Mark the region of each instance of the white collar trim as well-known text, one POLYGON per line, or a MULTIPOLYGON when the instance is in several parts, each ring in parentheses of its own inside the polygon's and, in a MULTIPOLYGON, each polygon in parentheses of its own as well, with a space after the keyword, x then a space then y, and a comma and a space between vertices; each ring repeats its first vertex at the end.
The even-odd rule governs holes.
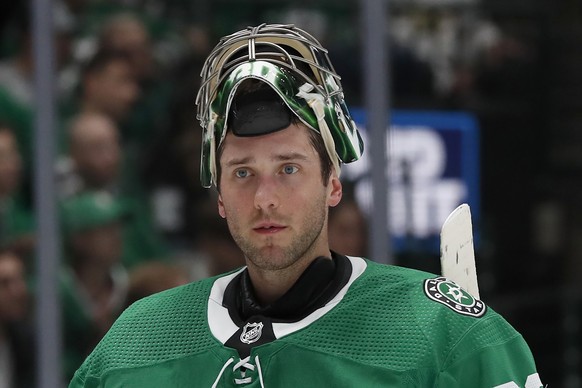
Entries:
MULTIPOLYGON (((214 337, 224 344, 239 328, 230 317, 228 309, 221 305, 226 288, 231 281, 246 268, 242 268, 241 270, 226 276, 220 278, 215 281, 212 287, 208 303, 208 315, 207 317, 210 330, 214 337)), ((273 330, 276 338, 281 338, 304 328, 311 324, 326 314, 341 301, 355 280, 360 277, 367 267, 365 260, 359 257, 355 257, 347 256, 352 266, 352 273, 346 285, 327 303, 304 318, 296 322, 288 323, 273 323, 273 330)))

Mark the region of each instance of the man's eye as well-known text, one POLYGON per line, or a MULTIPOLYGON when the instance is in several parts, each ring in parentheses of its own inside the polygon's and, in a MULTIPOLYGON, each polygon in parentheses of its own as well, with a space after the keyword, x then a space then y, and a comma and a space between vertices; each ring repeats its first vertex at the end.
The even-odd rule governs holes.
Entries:
POLYGON ((298 168, 296 166, 288 165, 283 168, 283 172, 286 174, 293 174, 298 171, 298 168))
POLYGON ((239 178, 243 178, 247 177, 249 173, 248 172, 247 170, 241 170, 243 169, 235 171, 235 176, 239 178))

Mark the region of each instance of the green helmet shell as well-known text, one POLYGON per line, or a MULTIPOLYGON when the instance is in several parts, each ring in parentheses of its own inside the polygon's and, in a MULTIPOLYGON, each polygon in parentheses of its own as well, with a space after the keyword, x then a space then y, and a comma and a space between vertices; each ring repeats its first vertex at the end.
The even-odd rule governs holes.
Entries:
POLYGON ((339 76, 335 73, 325 49, 311 35, 292 25, 272 25, 264 24, 256 27, 250 27, 221 39, 207 59, 201 72, 202 84, 197 96, 197 117, 203 129, 201 164, 201 182, 204 187, 209 187, 216 182, 216 151, 226 136, 228 117, 232 102, 238 88, 245 79, 256 79, 269 85, 296 116, 309 127, 322 135, 330 157, 339 170, 339 161, 349 163, 359 159, 363 151, 363 142, 345 104, 339 76))

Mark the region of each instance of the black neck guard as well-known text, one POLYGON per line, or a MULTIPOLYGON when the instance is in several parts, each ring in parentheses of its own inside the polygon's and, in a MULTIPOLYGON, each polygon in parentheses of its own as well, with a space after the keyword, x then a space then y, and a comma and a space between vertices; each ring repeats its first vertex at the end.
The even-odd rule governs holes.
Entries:
POLYGON ((266 306, 261 305, 257 300, 247 269, 232 280, 225 291, 223 302, 234 322, 240 324, 249 318, 257 315, 269 317, 272 321, 287 322, 298 321, 324 305, 335 296, 348 281, 352 271, 351 265, 347 257, 332 252, 332 260, 328 257, 319 257, 313 261, 296 282, 285 294, 276 301, 266 306))

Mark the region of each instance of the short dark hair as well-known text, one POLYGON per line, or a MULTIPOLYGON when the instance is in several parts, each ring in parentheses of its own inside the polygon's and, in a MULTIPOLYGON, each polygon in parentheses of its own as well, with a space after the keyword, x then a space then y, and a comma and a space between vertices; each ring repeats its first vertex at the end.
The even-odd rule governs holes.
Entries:
POLYGON ((327 149, 321 134, 309 128, 309 133, 310 141, 312 145, 317 153, 320 159, 321 171, 322 178, 324 186, 326 186, 329 178, 334 168, 333 163, 327 151, 327 149))

